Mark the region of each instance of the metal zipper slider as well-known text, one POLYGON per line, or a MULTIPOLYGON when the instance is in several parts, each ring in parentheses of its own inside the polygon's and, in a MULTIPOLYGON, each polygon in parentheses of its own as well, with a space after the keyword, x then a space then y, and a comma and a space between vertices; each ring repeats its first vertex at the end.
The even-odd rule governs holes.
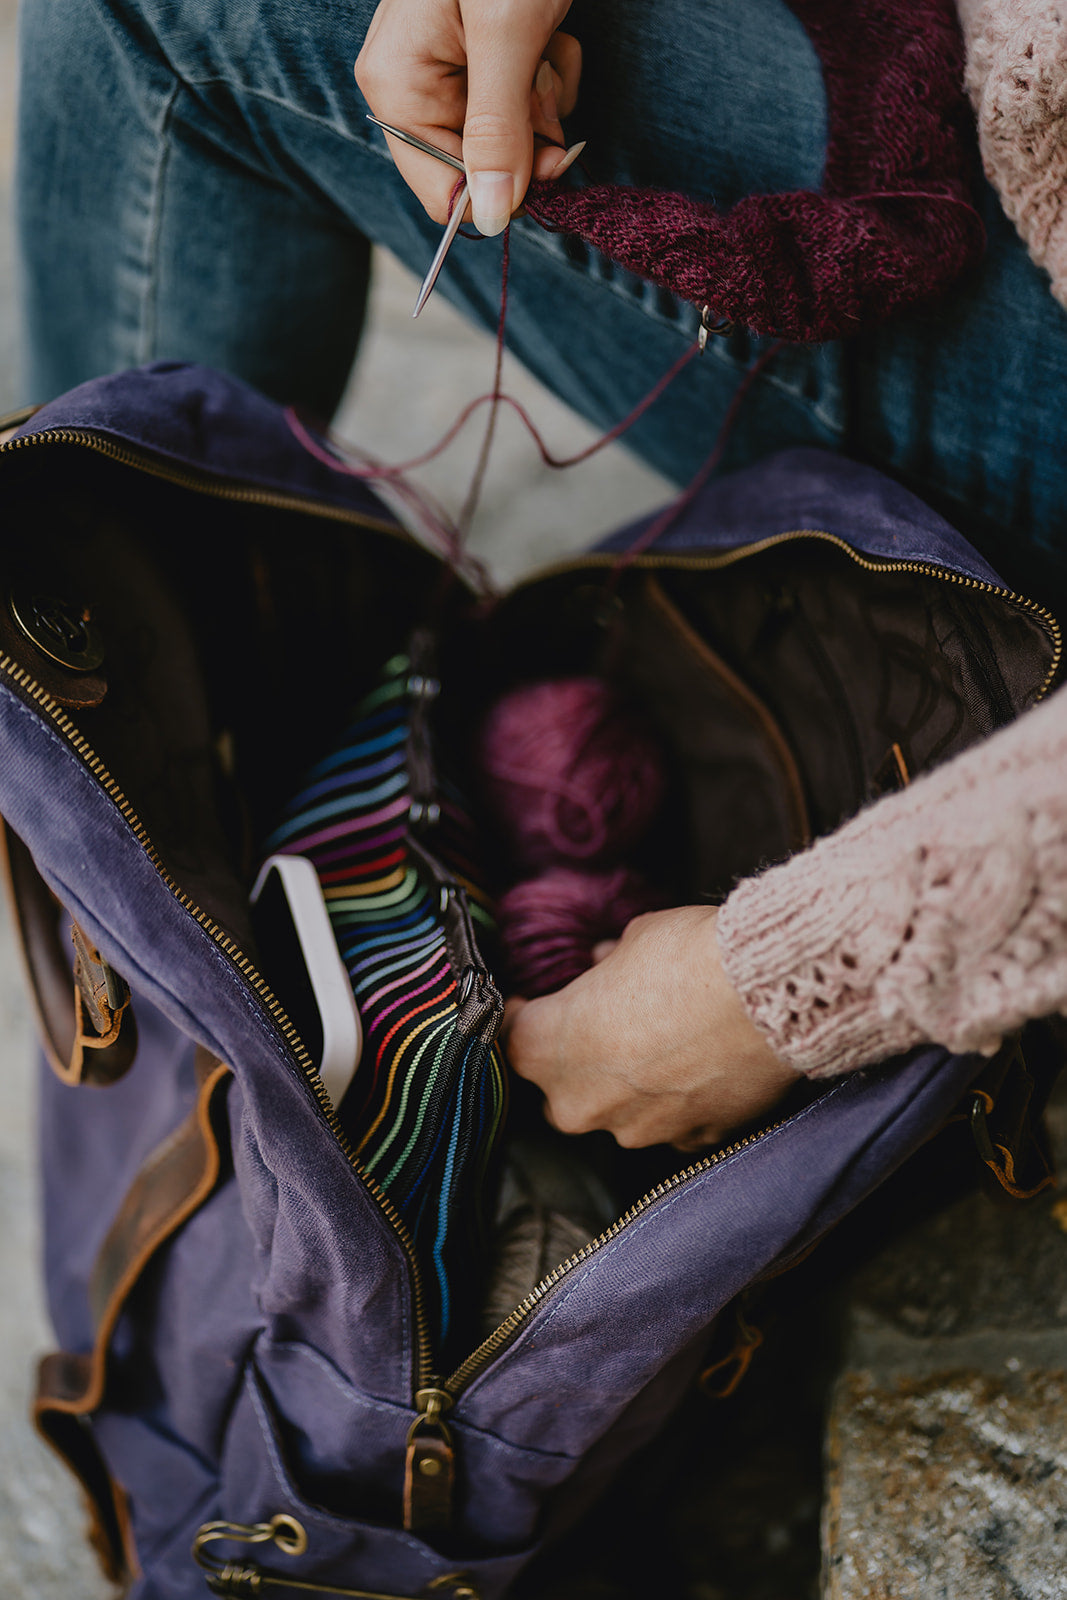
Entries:
POLYGON ((408 1431, 403 1494, 403 1525, 405 1530, 423 1537, 441 1536, 451 1528, 455 1479, 455 1455, 451 1431, 443 1419, 454 1403, 449 1392, 433 1386, 416 1391, 415 1402, 419 1414, 408 1431))

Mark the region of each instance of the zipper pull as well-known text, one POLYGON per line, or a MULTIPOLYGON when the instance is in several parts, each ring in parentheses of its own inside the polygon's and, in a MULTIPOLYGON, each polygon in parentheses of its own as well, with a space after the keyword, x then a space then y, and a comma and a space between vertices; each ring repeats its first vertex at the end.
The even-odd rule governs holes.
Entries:
POLYGON ((403 1525, 405 1530, 421 1537, 438 1537, 448 1532, 451 1526, 455 1472, 455 1456, 451 1432, 443 1418, 453 1405, 453 1396, 444 1389, 428 1387, 418 1390, 414 1399, 419 1414, 412 1424, 407 1437, 403 1500, 403 1525))

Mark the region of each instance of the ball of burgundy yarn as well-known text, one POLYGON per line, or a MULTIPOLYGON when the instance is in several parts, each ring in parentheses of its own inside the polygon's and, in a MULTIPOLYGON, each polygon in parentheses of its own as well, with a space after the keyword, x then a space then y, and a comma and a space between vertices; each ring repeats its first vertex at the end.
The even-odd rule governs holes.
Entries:
POLYGON ((563 862, 602 864, 624 855, 649 827, 662 799, 665 783, 661 749, 646 722, 606 681, 593 677, 578 677, 524 685, 508 693, 489 710, 481 735, 479 755, 487 797, 521 867, 532 868, 563 862))
POLYGON ((620 936, 629 922, 639 914, 662 907, 664 901, 639 874, 625 866, 597 873, 557 866, 537 878, 515 884, 497 904, 497 920, 513 992, 530 999, 556 991, 593 965, 593 948, 602 941, 620 936))

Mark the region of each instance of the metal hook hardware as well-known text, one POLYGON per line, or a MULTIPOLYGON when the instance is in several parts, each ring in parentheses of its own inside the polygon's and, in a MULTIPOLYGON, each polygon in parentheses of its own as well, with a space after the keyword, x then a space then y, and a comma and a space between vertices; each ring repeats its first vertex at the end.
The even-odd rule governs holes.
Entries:
MULTIPOLYGON (((282 1513, 263 1523, 245 1525, 223 1521, 210 1522, 201 1526, 192 1547, 193 1558, 207 1577, 208 1586, 214 1594, 236 1600, 246 1596, 258 1596, 268 1589, 286 1590, 336 1597, 340 1600, 411 1600, 407 1597, 335 1585, 317 1583, 264 1571, 252 1563, 219 1562, 205 1553, 207 1546, 217 1541, 250 1544, 273 1544, 285 1555, 298 1556, 307 1552, 308 1538, 305 1528, 292 1516, 282 1513)), ((465 1572, 440 1575, 427 1586, 425 1594, 447 1594, 451 1600, 481 1600, 478 1591, 465 1572)))
POLYGON ((703 353, 707 345, 708 339, 710 335, 725 337, 729 336, 734 330, 734 324, 725 318, 714 321, 709 320, 710 316, 710 305, 704 305, 701 310, 700 325, 698 336, 699 351, 703 353))

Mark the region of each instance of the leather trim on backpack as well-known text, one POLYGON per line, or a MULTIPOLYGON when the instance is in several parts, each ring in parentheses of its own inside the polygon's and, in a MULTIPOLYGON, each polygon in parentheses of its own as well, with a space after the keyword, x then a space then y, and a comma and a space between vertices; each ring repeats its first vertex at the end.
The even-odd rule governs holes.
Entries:
POLYGON ((40 1361, 32 1418, 41 1436, 61 1455, 86 1490, 93 1518, 92 1541, 106 1576, 113 1582, 130 1573, 135 1559, 121 1503, 122 1490, 111 1479, 86 1418, 104 1399, 109 1341, 125 1302, 153 1255, 209 1197, 217 1182, 221 1165, 219 1140, 213 1122, 217 1102, 231 1070, 202 1048, 197 1049, 195 1068, 198 1086, 197 1100, 184 1122, 151 1152, 134 1179, 98 1253, 89 1284, 89 1297, 96 1334, 91 1354, 51 1353, 40 1361))
POLYGON ((0 870, 8 891, 16 934, 46 1058, 55 1074, 66 1084, 103 1086, 116 1082, 130 1069, 136 1054, 137 1034, 127 986, 103 959, 77 924, 72 922, 75 955, 73 967, 60 933, 59 906, 22 840, 0 818, 0 870))

